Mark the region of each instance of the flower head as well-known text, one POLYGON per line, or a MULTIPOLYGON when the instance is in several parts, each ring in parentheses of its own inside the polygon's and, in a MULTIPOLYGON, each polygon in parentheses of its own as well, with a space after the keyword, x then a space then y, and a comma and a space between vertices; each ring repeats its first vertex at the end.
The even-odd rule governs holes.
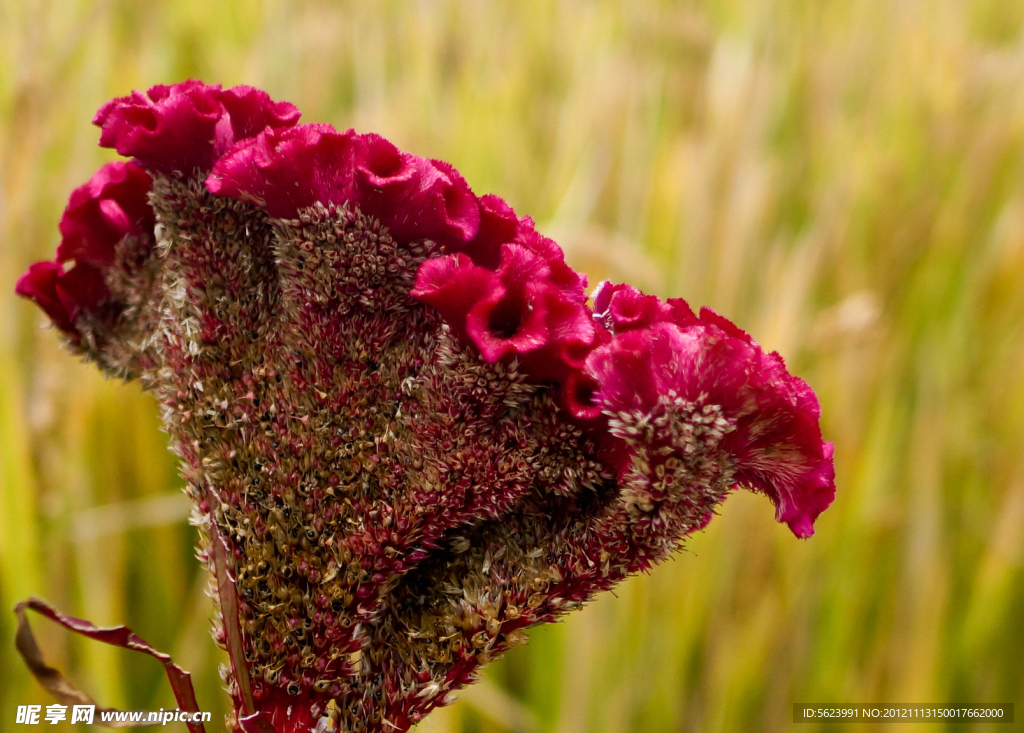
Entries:
POLYGON ((814 392, 736 326, 706 308, 696 315, 683 300, 662 301, 626 285, 600 284, 588 306, 586 279, 566 264, 560 248, 496 196, 477 197, 452 166, 404 153, 380 136, 296 123, 297 110, 246 87, 224 90, 191 81, 111 101, 96 115, 103 143, 136 160, 106 168, 73 195, 62 223, 58 262, 34 264, 17 287, 47 312, 73 347, 111 373, 138 378, 157 398, 196 507, 201 556, 211 568, 220 609, 214 637, 229 651, 228 686, 242 730, 304 731, 336 724, 350 731, 406 730, 503 652, 524 640, 524 629, 556 618, 630 575, 665 559, 686 535, 704 526, 730 490, 743 486, 764 493, 796 535, 805 538, 834 495, 831 445, 822 440, 814 392))

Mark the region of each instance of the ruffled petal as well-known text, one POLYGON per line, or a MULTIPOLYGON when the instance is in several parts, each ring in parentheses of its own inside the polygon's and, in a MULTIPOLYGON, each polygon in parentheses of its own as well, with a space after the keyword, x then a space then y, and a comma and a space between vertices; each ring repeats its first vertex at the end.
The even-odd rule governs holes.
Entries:
POLYGON ((206 185, 212 193, 252 202, 276 218, 293 218, 313 204, 347 205, 379 220, 398 243, 430 240, 454 252, 476 235, 480 221, 479 205, 467 184, 451 166, 400 152, 386 140, 376 135, 357 135, 351 130, 341 134, 328 125, 304 125, 285 130, 268 130, 235 146, 216 163, 206 185))
POLYGON ((75 260, 105 266, 113 262, 116 243, 126 236, 152 237, 156 219, 147 198, 152 185, 150 177, 145 171, 129 162, 116 161, 104 165, 87 183, 73 191, 60 222, 61 242, 57 250, 57 261, 75 260))
POLYGON ((280 129, 293 126, 301 114, 289 103, 272 101, 265 92, 244 85, 222 91, 220 85, 206 85, 194 79, 168 86, 156 85, 143 94, 137 91, 128 96, 112 100, 99 109, 93 121, 101 130, 100 146, 116 149, 121 155, 133 157, 145 168, 167 174, 191 175, 195 170, 208 171, 217 159, 235 143, 267 128, 280 129))
MULTIPOLYGON (((655 304, 628 286, 602 285, 595 297, 595 305, 603 311, 597 315, 610 323, 614 335, 610 342, 592 351, 585 368, 596 383, 595 400, 609 415, 629 410, 644 414, 661 414, 672 399, 719 408, 727 426, 720 448, 732 457, 736 483, 764 492, 776 506, 776 519, 789 525, 798 538, 811 536, 815 519, 832 501, 835 493, 831 443, 823 441, 818 423, 819 403, 806 383, 790 374, 778 354, 765 354, 749 335, 724 318, 705 308, 696 320, 685 303, 655 304)), ((673 455, 666 449, 663 461, 673 455)))
POLYGON ((460 254, 428 259, 420 268, 411 295, 421 301, 437 309, 458 337, 467 338, 467 318, 470 311, 484 299, 490 297, 501 288, 500 280, 495 273, 474 264, 468 256, 460 254))
POLYGON ((331 125, 307 124, 280 130, 270 130, 241 142, 218 161, 206 181, 207 188, 214 194, 251 202, 272 216, 280 218, 294 218, 299 211, 316 203, 340 203, 352 197, 356 139, 354 131, 339 133, 331 125))
POLYGON ((543 260, 522 247, 512 245, 503 247, 501 263, 497 272, 498 285, 487 297, 476 304, 468 314, 467 327, 470 337, 487 360, 492 363, 508 355, 525 353, 545 345, 548 341, 547 312, 544 283, 550 272, 543 260))
POLYGON ((130 162, 116 161, 102 166, 87 182, 73 191, 59 225, 62 237, 54 261, 34 263, 17 283, 15 292, 36 302, 60 330, 73 335, 82 335, 75 322, 83 312, 89 312, 95 325, 112 323, 118 309, 107 286, 105 273, 112 267, 121 267, 126 274, 147 257, 155 243, 154 235, 155 217, 148 198, 152 185, 150 174, 130 162), (129 238, 131 244, 118 255, 118 243, 129 238))
POLYGON ((29 270, 18 279, 15 289, 16 293, 37 303, 59 329, 71 335, 80 335, 74 323, 83 311, 96 311, 102 302, 110 298, 110 293, 104 282, 101 271, 96 267, 85 262, 80 262, 66 272, 60 262, 37 262, 30 266, 29 270))
POLYGON ((102 274, 99 268, 84 262, 80 262, 70 269, 58 276, 56 283, 56 292, 70 319, 73 323, 81 312, 95 310, 100 303, 110 297, 110 293, 104 282, 102 274))
POLYGON ((26 272, 16 281, 15 292, 19 295, 35 302, 50 318, 55 326, 66 333, 73 334, 77 333, 74 328, 73 321, 57 291, 56 285, 61 272, 60 263, 43 261, 32 264, 26 272))
POLYGON ((480 223, 476 236, 457 251, 465 251, 475 263, 488 269, 496 270, 500 263, 502 245, 513 242, 520 227, 520 221, 511 207, 499 197, 492 194, 479 197, 480 223))

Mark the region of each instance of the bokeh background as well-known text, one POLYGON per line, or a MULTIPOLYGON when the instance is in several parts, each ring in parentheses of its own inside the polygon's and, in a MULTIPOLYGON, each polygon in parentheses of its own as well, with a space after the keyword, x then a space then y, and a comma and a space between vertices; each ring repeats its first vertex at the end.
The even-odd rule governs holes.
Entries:
MULTIPOLYGON (((334 2, 0 0, 0 731, 14 731, 16 705, 49 702, 12 652, 13 602, 34 593, 99 624, 125 623, 194 672, 201 706, 220 717, 219 656, 207 634, 210 605, 194 558, 186 502, 151 399, 62 353, 41 312, 13 295, 14 280, 34 260, 52 257, 65 197, 105 160, 91 114, 109 97, 188 77, 256 85, 301 107, 305 119, 381 133, 405 150, 453 162, 478 193, 497 192, 561 243, 575 268, 716 308, 781 354, 821 397, 824 433, 836 443, 838 498, 806 542, 773 522, 768 500, 742 492, 672 561, 555 625, 533 631, 530 644, 489 668, 483 682, 419 727, 423 733, 562 733, 816 730, 791 723, 793 702, 1014 702, 1024 718, 1024 5, 1014 0, 688 0, 578 0, 334 2)), ((74 638, 40 619, 34 623, 52 659, 103 704, 152 709, 174 705, 158 664, 147 658, 74 638)))

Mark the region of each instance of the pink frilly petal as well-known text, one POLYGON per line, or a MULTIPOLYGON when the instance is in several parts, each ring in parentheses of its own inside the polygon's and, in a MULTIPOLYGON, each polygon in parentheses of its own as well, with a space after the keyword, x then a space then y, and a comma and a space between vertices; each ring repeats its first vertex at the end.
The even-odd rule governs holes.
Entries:
POLYGON ((788 373, 781 358, 775 353, 765 354, 749 335, 709 309, 703 309, 698 320, 684 303, 653 304, 632 287, 601 285, 594 302, 602 310, 597 317, 611 322, 614 338, 594 350, 587 359, 586 372, 597 384, 592 397, 609 414, 625 411, 656 412, 662 399, 669 396, 722 407, 724 416, 735 423, 735 429, 725 436, 721 447, 735 459, 737 483, 764 492, 776 506, 776 519, 789 525, 798 538, 811 536, 815 519, 834 499, 833 445, 823 441, 818 423, 819 405, 806 383, 788 373))
POLYGON ((61 331, 72 334, 76 333, 72 319, 69 315, 63 302, 57 291, 57 281, 62 273, 61 265, 57 262, 42 261, 32 264, 24 274, 20 276, 16 283, 15 292, 19 295, 35 302, 61 331))
POLYGON ((312 204, 349 204, 380 221, 398 243, 429 240, 454 252, 475 236, 480 225, 480 213, 476 198, 460 175, 447 164, 403 153, 378 135, 357 135, 351 130, 341 134, 328 125, 303 125, 285 130, 268 130, 239 144, 218 161, 206 182, 211 193, 253 202, 275 218, 293 218, 312 204))
POLYGON ((101 270, 95 266, 85 262, 79 262, 69 270, 59 275, 56 282, 56 292, 72 323, 82 311, 95 311, 99 305, 110 297, 110 292, 105 284, 101 270))
POLYGON ((208 171, 216 160, 236 142, 256 134, 266 128, 276 129, 292 127, 301 115, 290 103, 272 101, 265 92, 246 86, 239 86, 224 90, 218 85, 207 85, 193 79, 173 85, 156 85, 144 93, 136 91, 129 96, 112 100, 100 108, 92 122, 102 129, 99 145, 116 149, 121 155, 133 157, 145 168, 167 174, 191 175, 194 170, 208 171))
POLYGON ((566 278, 563 272, 564 261, 541 249, 541 255, 524 244, 501 244, 500 264, 494 271, 476 264, 467 253, 429 259, 421 268, 412 295, 438 309, 458 335, 469 339, 489 362, 517 360, 524 372, 537 381, 564 382, 572 372, 581 366, 595 339, 596 328, 586 307, 580 278, 566 278))
POLYGON ((60 330, 72 335, 80 335, 74 322, 82 312, 90 312, 95 319, 107 320, 115 314, 101 305, 113 298, 105 282, 104 272, 114 264, 117 244, 126 237, 135 237, 141 252, 154 246, 155 216, 147 198, 153 183, 148 173, 130 162, 116 161, 102 166, 88 182, 73 191, 59 225, 62 237, 54 261, 34 263, 16 284, 16 293, 36 302, 60 330))
POLYGON ((679 298, 673 298, 663 302, 655 296, 646 295, 633 286, 626 284, 613 284, 605 280, 596 287, 593 296, 595 317, 608 329, 620 333, 634 329, 647 327, 659 321, 668 321, 685 328, 700 323, 698 319, 685 301, 679 298))
POLYGON ((102 166, 87 183, 73 191, 60 222, 61 242, 57 250, 57 261, 77 260, 104 266, 113 263, 116 243, 126 236, 152 237, 156 220, 147 198, 153 182, 145 171, 129 162, 115 161, 102 166))
POLYGON ((552 240, 535 232, 533 220, 526 216, 521 223, 514 243, 520 244, 544 260, 550 268, 550 283, 566 294, 566 296, 582 303, 586 301, 585 290, 587 283, 586 276, 576 272, 565 262, 564 254, 559 246, 552 240))
POLYGON ((457 336, 464 339, 468 338, 467 329, 467 316, 470 310, 501 287, 499 278, 494 272, 474 264, 468 256, 462 253, 429 259, 418 270, 416 283, 410 295, 438 310, 457 336))
POLYGON ((547 344, 545 282, 550 276, 550 270, 544 261, 521 246, 511 245, 502 248, 501 263, 497 271, 498 285, 474 306, 467 315, 467 331, 486 359, 492 363, 509 354, 528 352, 547 344))
POLYGON ((520 220, 510 206, 498 196, 490 194, 479 197, 480 223, 476 236, 462 247, 452 249, 454 251, 465 251, 476 264, 491 270, 496 270, 499 265, 501 257, 502 245, 513 242, 520 228, 520 220))
POLYGON ((582 371, 574 371, 568 376, 564 390, 566 407, 571 415, 576 419, 582 421, 592 421, 600 418, 602 414, 602 407, 595 399, 599 384, 592 376, 582 371))
POLYGON ((30 266, 29 270, 18 279, 15 289, 16 293, 37 303, 59 329, 71 335, 77 335, 78 331, 74 325, 77 318, 82 311, 95 311, 101 303, 110 297, 109 291, 104 283, 101 270, 85 262, 80 262, 66 272, 60 262, 37 262, 30 266))
POLYGON ((292 218, 302 209, 308 208, 318 201, 325 204, 348 200, 354 196, 354 173, 356 135, 351 129, 341 134, 328 124, 307 124, 285 129, 271 130, 240 142, 218 161, 206 182, 207 188, 216 195, 234 198, 255 204, 272 216, 280 218, 292 218))

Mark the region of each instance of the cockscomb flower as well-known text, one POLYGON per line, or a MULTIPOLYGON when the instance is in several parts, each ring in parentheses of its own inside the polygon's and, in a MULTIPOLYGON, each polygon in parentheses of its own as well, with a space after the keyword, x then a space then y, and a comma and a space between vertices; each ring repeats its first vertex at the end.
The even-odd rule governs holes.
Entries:
POLYGON ((704 526, 730 491, 740 486, 764 493, 797 536, 806 538, 834 495, 832 447, 820 434, 818 402, 809 387, 732 323, 707 309, 695 314, 683 300, 662 301, 626 285, 599 284, 589 305, 585 278, 567 265, 558 246, 496 196, 477 197, 452 166, 402 152, 382 137, 298 122, 296 109, 249 88, 224 89, 191 81, 114 100, 100 109, 101 142, 134 160, 107 165, 71 197, 55 262, 33 265, 17 287, 46 311, 72 348, 111 374, 138 379, 157 398, 194 505, 202 559, 210 568, 218 606, 214 637, 230 654, 225 678, 236 712, 229 725, 248 731, 403 731, 476 678, 482 666, 525 639, 525 629, 557 618, 625 578, 666 558, 686 535, 704 526))

